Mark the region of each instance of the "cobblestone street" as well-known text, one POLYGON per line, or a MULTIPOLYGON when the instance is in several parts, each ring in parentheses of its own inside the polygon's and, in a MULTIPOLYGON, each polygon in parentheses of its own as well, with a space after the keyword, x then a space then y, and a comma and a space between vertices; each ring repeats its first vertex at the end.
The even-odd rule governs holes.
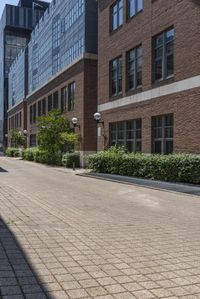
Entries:
POLYGON ((45 298, 56 299, 70 298, 121 299, 151 299, 156 298, 179 299, 191 299, 200 298, 200 197, 148 189, 76 176, 74 172, 65 169, 53 168, 28 162, 0 157, 0 170, 0 299, 41 299, 45 298))

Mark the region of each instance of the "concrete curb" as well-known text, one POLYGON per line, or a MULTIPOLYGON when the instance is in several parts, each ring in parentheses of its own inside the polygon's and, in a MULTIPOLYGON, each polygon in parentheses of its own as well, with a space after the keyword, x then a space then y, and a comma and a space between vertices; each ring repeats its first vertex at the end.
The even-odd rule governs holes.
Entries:
POLYGON ((118 175, 106 174, 98 173, 87 172, 80 174, 76 174, 79 176, 109 181, 117 183, 132 185, 138 186, 151 189, 164 191, 169 192, 183 193, 190 196, 195 196, 199 197, 200 195, 200 186, 198 185, 185 184, 177 183, 173 183, 160 181, 156 181, 148 179, 139 178, 123 176, 118 175))

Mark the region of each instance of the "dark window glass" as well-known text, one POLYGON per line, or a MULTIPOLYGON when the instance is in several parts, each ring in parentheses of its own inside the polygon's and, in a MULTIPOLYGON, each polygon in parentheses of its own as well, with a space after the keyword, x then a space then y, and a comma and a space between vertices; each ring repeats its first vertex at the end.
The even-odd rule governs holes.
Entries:
POLYGON ((53 107, 54 109, 58 109, 59 107, 59 98, 58 91, 56 91, 53 95, 53 107))
POLYGON ((53 99, 52 95, 49 95, 48 98, 48 111, 51 111, 53 108, 53 99))
POLYGON ((163 80, 173 75, 174 73, 174 29, 170 29, 162 33, 154 38, 154 79, 155 81, 159 80, 163 80))
POLYGON ((42 103, 40 100, 38 103, 38 116, 39 118, 42 114, 42 103))
POLYGON ((110 124, 110 146, 114 145, 123 146, 130 152, 141 152, 142 146, 142 126, 141 119, 137 119, 139 120, 133 120, 121 122, 113 123, 110 124))
POLYGON ((20 112, 19 117, 20 128, 22 125, 22 112, 20 112))
POLYGON ((111 96, 115 96, 121 93, 122 91, 122 56, 111 61, 110 66, 111 85, 111 96))
POLYGON ((69 84, 68 89, 68 111, 72 111, 74 110, 75 102, 75 92, 76 86, 74 81, 73 83, 69 84))
POLYGON ((30 137, 30 147, 35 147, 37 145, 36 136, 35 134, 31 134, 30 137))
POLYGON ((127 57, 127 62, 128 66, 127 68, 128 86, 128 90, 135 89, 140 86, 142 85, 142 46, 140 46, 128 52, 127 57))
POLYGON ((46 115, 46 99, 45 97, 42 101, 42 115, 46 115))
POLYGON ((33 107, 33 123, 36 123, 36 104, 34 104, 33 107))
POLYGON ((143 0, 127 0, 128 4, 128 18, 130 18, 137 14, 139 12, 143 9, 143 0))
POLYGON ((34 123, 33 122, 33 106, 30 106, 30 124, 34 123))
POLYGON ((171 115, 166 115, 155 117, 152 118, 152 138, 153 136, 152 143, 153 147, 152 151, 155 153, 160 154, 168 154, 173 153, 173 115, 169 114, 171 115))
POLYGON ((63 112, 67 110, 68 104, 68 89, 69 88, 65 87, 61 89, 61 111, 63 112))
POLYGON ((112 5, 111 10, 111 31, 114 31, 119 27, 123 25, 123 0, 118 0, 112 5))

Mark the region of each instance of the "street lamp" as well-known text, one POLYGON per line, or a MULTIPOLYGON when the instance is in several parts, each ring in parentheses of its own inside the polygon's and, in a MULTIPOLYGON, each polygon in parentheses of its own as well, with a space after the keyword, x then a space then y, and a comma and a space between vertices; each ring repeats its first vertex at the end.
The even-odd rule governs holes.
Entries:
POLYGON ((97 123, 97 124, 101 123, 104 124, 104 120, 103 122, 102 119, 101 113, 97 112, 94 114, 94 119, 97 123))
POLYGON ((27 130, 24 130, 23 132, 26 137, 27 134, 27 130))
POLYGON ((78 118, 74 117, 73 117, 71 121, 74 127, 74 128, 79 127, 81 126, 79 125, 78 124, 78 118))

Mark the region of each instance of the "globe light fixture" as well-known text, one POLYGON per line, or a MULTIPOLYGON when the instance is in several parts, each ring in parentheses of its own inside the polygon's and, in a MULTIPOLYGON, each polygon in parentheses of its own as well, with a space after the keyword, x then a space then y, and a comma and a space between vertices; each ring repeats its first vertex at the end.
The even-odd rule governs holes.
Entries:
POLYGON ((102 118, 101 113, 97 112, 94 114, 94 120, 98 123, 105 123, 101 120, 102 118))
POLYGON ((79 125, 78 124, 78 118, 74 117, 73 117, 71 121, 74 127, 74 128, 79 127, 81 126, 79 125))

